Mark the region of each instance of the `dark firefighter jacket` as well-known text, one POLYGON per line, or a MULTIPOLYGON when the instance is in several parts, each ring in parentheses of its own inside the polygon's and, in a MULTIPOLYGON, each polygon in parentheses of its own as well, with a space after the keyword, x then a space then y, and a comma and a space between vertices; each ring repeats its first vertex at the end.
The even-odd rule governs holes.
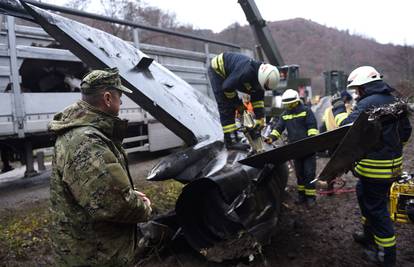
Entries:
MULTIPOLYGON (((396 178, 401 174, 403 157, 402 152, 403 143, 407 142, 411 134, 411 126, 407 116, 404 116, 403 118, 384 124, 382 128, 381 145, 370 150, 356 165, 354 169, 354 174, 361 178, 369 178, 373 181, 388 181, 396 178)), ((337 125, 340 126, 354 122, 360 113, 368 109, 390 104, 396 101, 395 97, 390 94, 394 90, 382 81, 375 81, 364 85, 364 91, 365 93, 358 101, 352 112, 348 115, 345 110, 345 106, 336 107, 333 111, 337 125)))
POLYGON ((281 115, 275 127, 271 133, 271 138, 275 140, 279 138, 284 130, 287 129, 289 143, 294 142, 319 133, 317 129, 317 122, 313 113, 311 109, 300 103, 298 106, 292 109, 285 110, 281 115))
POLYGON ((258 81, 258 72, 259 68, 262 63, 254 60, 242 54, 230 52, 225 52, 213 58, 211 62, 211 67, 220 77, 224 79, 221 90, 222 90, 227 103, 233 107, 236 107, 243 104, 242 103, 238 96, 236 90, 250 95, 252 105, 253 105, 255 116, 259 119, 264 117, 264 91, 258 81))

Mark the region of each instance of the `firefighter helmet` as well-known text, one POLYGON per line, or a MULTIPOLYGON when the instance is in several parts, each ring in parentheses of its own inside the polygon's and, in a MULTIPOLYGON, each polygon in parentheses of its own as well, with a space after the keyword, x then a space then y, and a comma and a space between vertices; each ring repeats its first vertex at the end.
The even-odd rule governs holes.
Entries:
POLYGON ((272 90, 276 89, 280 79, 280 75, 278 69, 274 66, 270 64, 261 64, 258 71, 258 80, 262 88, 266 90, 272 90))
POLYGON ((285 105, 291 104, 296 102, 300 101, 299 95, 297 91, 292 89, 287 89, 282 95, 282 104, 285 105))
POLYGON ((382 80, 382 75, 374 68, 370 66, 362 66, 357 68, 351 72, 348 78, 348 83, 347 88, 359 86, 369 83, 373 81, 382 80))

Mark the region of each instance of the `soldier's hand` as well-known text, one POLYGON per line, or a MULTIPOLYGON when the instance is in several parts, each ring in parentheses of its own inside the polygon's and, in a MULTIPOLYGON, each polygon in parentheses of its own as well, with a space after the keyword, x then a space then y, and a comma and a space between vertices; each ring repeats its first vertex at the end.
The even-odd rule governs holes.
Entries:
POLYGON ((143 192, 137 191, 139 196, 140 196, 143 202, 151 209, 151 202, 150 200, 143 192))

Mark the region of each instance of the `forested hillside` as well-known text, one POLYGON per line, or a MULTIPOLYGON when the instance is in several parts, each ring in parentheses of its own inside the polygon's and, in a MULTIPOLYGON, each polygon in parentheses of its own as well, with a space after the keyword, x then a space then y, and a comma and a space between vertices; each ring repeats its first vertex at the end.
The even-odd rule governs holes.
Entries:
MULTIPOLYGON (((301 76, 312 78, 312 86, 317 93, 323 90, 323 72, 327 70, 342 70, 348 73, 357 66, 364 65, 371 65, 377 68, 391 85, 398 88, 401 92, 408 96, 413 95, 414 87, 414 47, 405 45, 380 44, 372 39, 321 25, 309 20, 299 18, 288 20, 267 22, 286 64, 300 64, 301 76)), ((103 0, 102 5, 105 15, 149 25, 233 43, 249 49, 254 49, 256 42, 249 26, 242 26, 238 24, 231 25, 220 33, 215 33, 207 29, 194 29, 192 25, 184 25, 178 22, 174 14, 167 13, 156 7, 150 6, 139 1, 117 0, 103 0)), ((168 35, 141 30, 139 34, 140 42, 204 52, 204 44, 198 41, 168 36, 168 35)), ((77 18, 75 18, 84 22, 105 30, 122 38, 132 40, 131 29, 106 23, 77 18)), ((82 0, 72 0, 70 6, 76 8, 86 8, 88 1, 82 0)), ((209 51, 220 52, 229 49, 212 45, 209 51)))
MULTIPOLYGON (((407 46, 397 46, 389 44, 385 45, 375 42, 375 40, 360 36, 351 34, 347 31, 342 31, 324 26, 309 20, 297 18, 297 19, 269 22, 268 25, 286 63, 289 64, 299 64, 301 67, 301 72, 302 76, 311 77, 313 86, 315 90, 323 86, 322 73, 327 70, 337 69, 346 71, 348 73, 357 66, 364 65, 370 65, 374 66, 383 73, 385 78, 394 86, 400 87, 405 84, 407 80, 413 82, 414 78, 414 48, 407 46)), ((217 35, 219 39, 234 42, 250 48, 254 47, 255 41, 249 26, 233 25, 217 35)))

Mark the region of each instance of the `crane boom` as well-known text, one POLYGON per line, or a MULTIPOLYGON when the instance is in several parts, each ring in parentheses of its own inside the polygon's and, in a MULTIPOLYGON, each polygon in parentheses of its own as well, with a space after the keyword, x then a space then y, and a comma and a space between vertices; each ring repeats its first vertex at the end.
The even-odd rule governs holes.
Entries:
POLYGON ((266 24, 266 21, 262 17, 258 9, 254 0, 238 0, 239 5, 240 4, 253 31, 257 42, 259 43, 263 50, 269 62, 270 63, 277 66, 281 66, 285 65, 284 61, 278 49, 275 41, 272 36, 270 31, 266 24))

